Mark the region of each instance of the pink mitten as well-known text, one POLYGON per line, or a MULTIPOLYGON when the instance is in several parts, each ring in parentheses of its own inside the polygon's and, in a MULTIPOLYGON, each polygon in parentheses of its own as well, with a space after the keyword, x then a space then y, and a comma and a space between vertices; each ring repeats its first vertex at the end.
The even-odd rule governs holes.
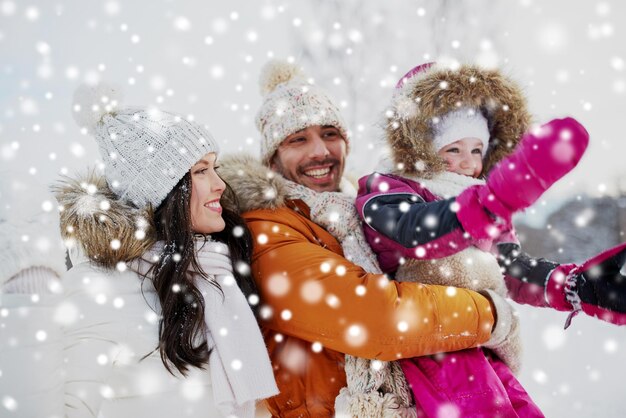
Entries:
POLYGON ((511 215, 530 206, 554 183, 574 168, 582 156, 588 144, 589 136, 584 127, 573 118, 553 120, 537 129, 525 134, 515 152, 497 164, 490 172, 486 184, 471 187, 462 192, 456 200, 459 205, 458 218, 467 233, 476 239, 493 238, 503 231, 511 229, 511 215))

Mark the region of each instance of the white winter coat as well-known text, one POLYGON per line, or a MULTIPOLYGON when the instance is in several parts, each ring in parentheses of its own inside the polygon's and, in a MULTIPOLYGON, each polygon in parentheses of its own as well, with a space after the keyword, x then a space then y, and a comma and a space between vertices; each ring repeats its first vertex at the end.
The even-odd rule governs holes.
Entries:
POLYGON ((15 416, 32 417, 147 417, 220 417, 213 401, 209 370, 190 369, 187 377, 173 377, 165 368, 157 351, 159 302, 151 282, 130 271, 106 271, 85 260, 77 264, 63 277, 64 295, 56 297, 43 297, 36 303, 27 295, 0 295, 4 327, 0 341, 0 369, 5 377, 16 377, 10 385, 2 384, 2 395, 14 409, 15 416))
POLYGON ((190 368, 187 377, 171 375, 164 366, 157 349, 160 303, 151 282, 132 271, 101 267, 86 257, 108 259, 109 265, 116 266, 116 256, 127 261, 131 250, 140 255, 141 242, 132 240, 137 227, 136 222, 140 213, 112 200, 114 196, 100 177, 67 182, 57 195, 64 206, 61 218, 61 232, 74 231, 75 246, 71 254, 72 268, 61 278, 63 292, 58 295, 0 294, 0 417, 73 418, 97 417, 101 418, 216 417, 222 416, 215 407, 208 364, 204 369, 190 368), (113 236, 128 244, 114 251, 110 244, 113 236), (82 183, 97 185, 98 193, 89 196, 82 183), (99 211, 99 203, 104 200, 112 202, 108 211, 99 211), (87 239, 91 246, 84 247, 87 239))

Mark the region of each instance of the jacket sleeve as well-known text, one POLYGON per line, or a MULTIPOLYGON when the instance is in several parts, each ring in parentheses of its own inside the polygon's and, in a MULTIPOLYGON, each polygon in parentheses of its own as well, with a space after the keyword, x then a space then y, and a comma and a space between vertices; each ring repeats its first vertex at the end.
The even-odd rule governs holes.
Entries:
POLYGON ((3 399, 0 416, 39 417, 64 417, 63 382, 64 353, 61 327, 56 320, 58 299, 56 295, 40 295, 39 299, 23 294, 8 294, 0 292, 0 370, 2 374, 0 378, 0 393, 3 399))
POLYGON ((499 259, 504 271, 510 296, 520 303, 549 307, 561 311, 570 311, 565 327, 569 326, 574 315, 582 311, 588 315, 618 325, 626 325, 626 298, 621 296, 625 294, 626 284, 624 272, 626 257, 626 242, 607 249, 580 264, 559 264, 543 259, 534 259, 522 252, 518 244, 502 243, 497 245, 500 254, 499 259))
POLYGON ((478 293, 463 289, 390 281, 386 276, 368 273, 343 257, 338 242, 324 230, 303 216, 288 208, 282 208, 275 211, 257 210, 244 215, 256 241, 252 265, 252 271, 259 288, 265 309, 261 309, 263 325, 273 330, 311 342, 318 342, 331 350, 371 359, 390 360, 458 350, 475 346, 488 341, 494 320, 489 301, 478 293))
POLYGON ((391 175, 374 173, 359 180, 359 190, 356 204, 359 215, 365 223, 366 236, 371 243, 376 239, 385 241, 383 246, 407 258, 439 258, 451 255, 471 245, 472 241, 464 231, 456 215, 455 198, 440 200, 417 183, 391 175))
POLYGON ((548 307, 550 306, 546 300, 545 293, 545 287, 550 275, 559 264, 542 258, 535 258, 522 251, 521 246, 517 243, 509 242, 511 243, 499 243, 495 246, 497 253, 498 262, 503 271, 509 297, 521 304, 528 304, 540 307, 548 307))
MULTIPOLYGON (((63 278, 67 288, 63 305, 72 307, 74 317, 64 328, 66 368, 65 396, 66 418, 75 418, 99 416, 104 400, 116 396, 109 380, 113 370, 113 360, 108 358, 118 349, 118 333, 123 333, 130 322, 122 322, 118 313, 113 311, 112 303, 103 304, 96 302, 96 295, 100 295, 101 300, 110 300, 111 286, 107 287, 102 277, 105 274, 99 274, 89 270, 85 271, 75 267, 69 271, 63 278), (81 282, 82 275, 89 277, 89 281, 81 282)), ((125 310, 129 301, 125 301, 125 310)))
MULTIPOLYGON (((58 221, 51 226, 37 218, 30 222, 19 220, 9 222, 0 220, 0 287, 4 293, 36 293, 40 294, 49 293, 55 288, 59 288, 58 278, 66 272, 64 247, 59 233, 58 221), (50 244, 45 246, 39 245, 43 239, 50 244), (29 236, 30 240, 23 240, 22 236, 29 236)), ((42 215, 43 220, 47 217, 42 215)))

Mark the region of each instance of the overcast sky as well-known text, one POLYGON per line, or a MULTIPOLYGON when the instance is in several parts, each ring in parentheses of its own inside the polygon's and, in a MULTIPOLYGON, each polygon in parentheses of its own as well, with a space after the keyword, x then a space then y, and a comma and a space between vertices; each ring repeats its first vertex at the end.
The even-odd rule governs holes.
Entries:
POLYGON ((407 1, 363 2, 352 1, 315 3, 307 1, 202 2, 182 1, 31 1, 1 0, 0 5, 0 162, 26 174, 35 170, 41 179, 50 179, 65 168, 71 172, 91 164, 98 158, 94 140, 80 134, 69 113, 71 96, 79 82, 103 79, 124 86, 127 105, 154 105, 186 115, 209 125, 226 150, 259 150, 254 115, 261 99, 256 85, 260 66, 271 56, 302 60, 308 73, 342 102, 357 141, 348 168, 358 176, 373 168, 372 150, 381 136, 376 124, 397 79, 415 64, 440 58, 440 54, 500 67, 524 86, 537 122, 569 114, 581 119, 591 134, 591 148, 577 169, 551 191, 555 194, 610 191, 622 170, 626 147, 621 124, 626 113, 626 40, 624 29, 626 5, 618 1, 581 2, 555 1, 407 1), (362 95, 351 99, 346 91, 350 71, 360 78, 357 88, 362 95), (328 48, 337 52, 332 58, 313 61, 303 54, 302 43, 319 58, 328 48), (447 22, 433 22, 447 13, 447 22), (355 61, 360 67, 343 70, 355 61))

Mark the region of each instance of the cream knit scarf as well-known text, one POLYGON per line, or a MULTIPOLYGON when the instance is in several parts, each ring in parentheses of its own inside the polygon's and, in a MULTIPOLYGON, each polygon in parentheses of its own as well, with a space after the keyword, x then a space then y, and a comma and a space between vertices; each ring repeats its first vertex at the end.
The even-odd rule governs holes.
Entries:
MULTIPOLYGON (((381 362, 345 355, 345 369, 348 387, 341 389, 335 403, 335 417, 416 417, 416 409, 413 403, 410 389, 398 362, 381 362)), ((370 273, 382 273, 375 255, 370 248, 364 236, 359 218, 354 205, 356 191, 347 180, 343 179, 340 186, 341 192, 317 192, 298 184, 287 181, 289 199, 301 199, 310 208, 311 220, 323 227, 340 242, 346 258, 370 273)))
MULTIPOLYGON (((278 391, 265 344, 254 316, 245 297, 234 279, 227 245, 220 242, 210 241, 196 240, 196 252, 198 261, 202 269, 210 278, 205 279, 197 275, 196 285, 204 297, 205 307, 204 318, 207 330, 206 337, 208 347, 213 350, 209 358, 209 370, 211 375, 213 395, 217 406, 224 416, 231 416, 253 418, 255 409, 255 401, 275 395, 278 391), (219 284, 221 292, 208 281, 212 280, 219 284)), ((131 269, 145 276, 151 266, 164 252, 164 244, 159 242, 140 259, 131 262, 131 269)))

